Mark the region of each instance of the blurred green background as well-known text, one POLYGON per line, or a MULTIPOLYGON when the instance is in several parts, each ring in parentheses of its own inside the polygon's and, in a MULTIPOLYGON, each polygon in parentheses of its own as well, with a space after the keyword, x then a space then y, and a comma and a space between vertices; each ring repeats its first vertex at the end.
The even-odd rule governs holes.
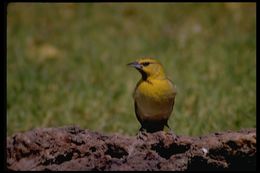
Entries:
POLYGON ((12 3, 8 5, 7 22, 7 135, 40 127, 53 127, 69 125, 75 125, 97 131, 108 133, 116 132, 135 136, 140 126, 135 116, 132 93, 137 82, 140 78, 140 74, 134 69, 127 67, 126 64, 141 57, 154 57, 159 59, 164 66, 169 78, 176 84, 178 92, 169 124, 176 134, 198 136, 217 131, 234 130, 250 127, 256 127, 256 7, 255 3, 164 3, 80 3, 76 4, 66 3, 51 4, 47 3, 12 3))

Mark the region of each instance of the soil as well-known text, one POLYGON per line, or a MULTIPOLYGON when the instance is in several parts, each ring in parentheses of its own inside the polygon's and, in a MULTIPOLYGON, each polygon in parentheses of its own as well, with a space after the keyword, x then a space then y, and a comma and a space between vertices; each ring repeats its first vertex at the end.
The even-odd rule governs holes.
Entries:
POLYGON ((39 128, 27 132, 15 134, 7 138, 7 170, 50 170, 54 171, 59 170, 149 170, 167 170, 178 171, 201 170, 256 170, 256 129, 243 129, 237 132, 231 131, 223 132, 219 132, 199 137, 179 136, 169 132, 160 131, 153 133, 142 132, 135 136, 127 136, 120 134, 105 134, 82 129, 76 126, 68 126, 70 127, 50 128, 39 128))

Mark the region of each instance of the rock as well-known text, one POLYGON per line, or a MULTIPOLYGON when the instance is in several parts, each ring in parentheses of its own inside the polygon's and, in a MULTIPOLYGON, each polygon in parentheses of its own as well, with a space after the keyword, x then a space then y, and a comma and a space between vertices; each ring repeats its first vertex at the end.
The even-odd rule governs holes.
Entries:
POLYGON ((126 136, 119 134, 103 134, 89 130, 85 130, 72 126, 73 127, 51 128, 39 128, 23 133, 19 133, 7 138, 7 170, 51 170, 53 171, 64 170, 156 170, 188 171, 189 170, 256 170, 256 129, 246 129, 236 132, 222 132, 200 137, 177 136, 169 132, 141 133, 137 136, 126 136))

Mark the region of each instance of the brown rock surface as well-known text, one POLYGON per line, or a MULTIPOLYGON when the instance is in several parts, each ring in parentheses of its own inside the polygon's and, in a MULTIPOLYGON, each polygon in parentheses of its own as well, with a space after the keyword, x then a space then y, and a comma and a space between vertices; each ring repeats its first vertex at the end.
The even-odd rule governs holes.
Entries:
POLYGON ((111 134, 107 135, 74 127, 52 128, 39 128, 23 133, 19 133, 7 138, 7 166, 8 170, 184 170, 256 170, 256 129, 246 129, 236 132, 230 132, 232 131, 210 134, 206 136, 198 137, 177 136, 167 132, 145 133, 138 136, 131 137, 118 134, 111 134))

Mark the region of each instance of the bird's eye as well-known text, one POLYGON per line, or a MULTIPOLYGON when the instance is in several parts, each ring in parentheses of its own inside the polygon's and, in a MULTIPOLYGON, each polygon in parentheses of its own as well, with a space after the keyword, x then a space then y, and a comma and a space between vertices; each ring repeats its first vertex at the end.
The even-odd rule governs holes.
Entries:
POLYGON ((151 63, 147 62, 142 63, 143 66, 147 66, 151 63))

